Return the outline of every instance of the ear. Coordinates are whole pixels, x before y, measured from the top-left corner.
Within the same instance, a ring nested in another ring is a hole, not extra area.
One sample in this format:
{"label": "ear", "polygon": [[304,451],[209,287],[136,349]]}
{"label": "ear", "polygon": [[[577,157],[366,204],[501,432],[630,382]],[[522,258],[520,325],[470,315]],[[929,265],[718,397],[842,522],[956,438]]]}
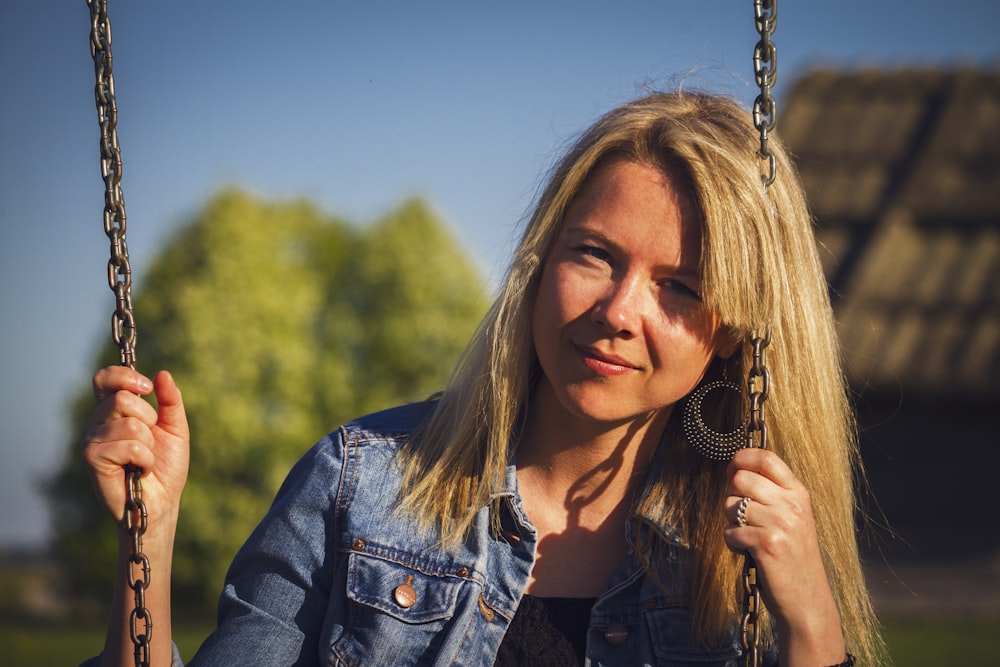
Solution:
{"label": "ear", "polygon": [[721,327],[716,334],[717,342],[716,355],[723,360],[729,359],[739,349],[742,339],[728,327]]}

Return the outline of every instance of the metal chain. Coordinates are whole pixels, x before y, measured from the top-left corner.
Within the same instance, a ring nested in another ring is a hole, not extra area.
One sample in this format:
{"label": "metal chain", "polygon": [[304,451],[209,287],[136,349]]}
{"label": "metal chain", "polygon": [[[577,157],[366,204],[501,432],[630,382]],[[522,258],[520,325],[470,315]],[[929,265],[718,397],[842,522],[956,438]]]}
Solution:
{"label": "metal chain", "polygon": [[[107,11],[107,0],[87,0],[91,21],[90,49],[95,68],[95,98],[100,129],[100,149],[101,173],[105,185],[104,230],[110,242],[110,259],[107,267],[108,281],[116,299],[116,308],[112,317],[112,335],[119,348],[121,365],[136,369],[135,349],[136,331],[131,301],[132,277],[126,242],[126,214],[121,185],[122,163],[117,131],[117,113],[111,51],[111,27]],[[150,660],[150,644],[152,633],[152,621],[145,603],[145,592],[150,582],[150,568],[148,559],[143,552],[142,538],[147,528],[147,510],[142,498],[141,469],[130,466],[126,468],[126,498],[124,518],[132,543],[128,577],[128,583],[134,594],[134,603],[129,622],[136,667],[148,667]],[[136,575],[136,568],[141,571],[141,578]]]}
{"label": "metal chain", "polygon": [[131,271],[126,242],[126,214],[121,185],[122,163],[117,131],[117,110],[112,69],[111,28],[107,12],[107,0],[87,0],[91,16],[91,51],[95,67],[95,97],[101,133],[100,142],[101,173],[105,184],[104,231],[110,242],[111,254],[108,266],[108,283],[116,298],[116,309],[112,318],[112,330],[115,342],[120,349],[121,365],[135,368],[135,351],[136,333],[131,301]]}
{"label": "metal chain", "polygon": [[764,416],[764,403],[768,399],[770,387],[770,374],[765,362],[765,349],[770,343],[771,334],[769,328],[763,336],[755,335],[751,338],[752,350],[752,364],[748,374],[748,393],[750,405],[750,411],[747,429],[748,446],[767,449],[767,428]]}
{"label": "metal chain", "polygon": [[[754,17],[759,39],[754,48],[753,61],[755,79],[760,91],[753,104],[753,123],[760,136],[759,156],[764,162],[761,178],[765,193],[776,177],[776,158],[769,145],[769,135],[776,127],[776,105],[771,92],[777,78],[777,53],[772,38],[777,20],[777,0],[754,0]],[[758,331],[752,337],[752,364],[748,374],[747,387],[750,404],[747,432],[747,447],[767,448],[767,428],[764,416],[764,404],[768,397],[770,388],[770,375],[765,362],[765,349],[770,344],[771,331],[768,327],[762,336]],[[743,614],[741,622],[741,637],[746,667],[758,667],[762,664],[760,615],[761,599],[756,562],[748,552],[744,559],[742,578],[743,590]]]}
{"label": "metal chain", "polygon": [[[133,590],[134,601],[129,620],[130,634],[134,649],[134,664],[138,667],[148,667],[150,663],[150,643],[152,635],[152,619],[145,605],[145,592],[150,582],[150,566],[149,561],[142,548],[142,536],[147,530],[147,511],[142,499],[141,470],[136,468],[127,470],[127,497],[125,509],[125,518],[127,530],[132,539],[132,553],[130,557],[128,577],[129,587]],[[142,574],[141,578],[136,576],[137,565]],[[140,633],[140,619],[144,631]]]}
{"label": "metal chain", "polygon": [[[770,386],[770,375],[765,362],[765,348],[770,344],[770,329],[761,336],[756,334],[751,337],[752,351],[752,364],[748,374],[747,389],[750,405],[750,413],[747,428],[747,447],[767,448],[767,428],[764,417],[764,404],[768,397]],[[742,578],[744,599],[743,614],[741,622],[741,638],[747,667],[760,667],[762,659],[760,648],[761,642],[761,630],[759,619],[761,600],[756,563],[748,552],[744,558]]]}
{"label": "metal chain", "polygon": [[768,134],[775,129],[776,121],[776,105],[771,92],[777,78],[777,52],[771,37],[776,27],[777,17],[777,0],[754,0],[755,25],[760,38],[754,48],[753,61],[755,78],[760,91],[753,104],[753,122],[760,135],[759,155],[766,161],[766,171],[761,175],[765,188],[774,182],[776,170],[775,157],[768,144]]}

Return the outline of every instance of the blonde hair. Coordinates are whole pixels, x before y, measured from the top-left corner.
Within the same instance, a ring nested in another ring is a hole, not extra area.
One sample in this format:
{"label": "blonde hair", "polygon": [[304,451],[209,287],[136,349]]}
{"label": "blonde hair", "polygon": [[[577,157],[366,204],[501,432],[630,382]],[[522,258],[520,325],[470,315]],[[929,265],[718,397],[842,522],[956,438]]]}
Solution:
{"label": "blonde hair", "polygon": [[[877,664],[883,656],[874,613],[864,582],[855,535],[854,473],[861,470],[854,425],[841,366],[826,282],[820,265],[805,197],[786,153],[776,136],[771,139],[779,176],[766,192],[761,184],[758,139],[746,111],[727,98],[701,93],[656,93],[613,109],[588,129],[554,168],[523,234],[500,293],[467,348],[435,410],[404,451],[403,508],[426,523],[440,526],[445,544],[461,541],[481,507],[495,504],[538,367],[531,336],[531,317],[542,265],[562,222],[566,209],[592,172],[610,160],[624,158],[659,168],[698,208],[702,224],[701,286],[704,300],[742,344],[738,352],[720,363],[731,378],[745,377],[751,360],[750,335],[770,327],[772,334],[766,357],[772,380],[766,415],[770,446],[809,489],[827,574],[838,602],[847,645],[866,664]],[[693,554],[692,608],[696,631],[706,642],[729,627],[737,613],[741,560],[724,545],[722,503],[726,488],[725,467],[695,454],[680,435],[673,435],[658,482],[636,510],[656,525],[671,526],[685,535]],[[656,530],[641,530],[636,537],[637,551],[650,574],[668,546]]]}

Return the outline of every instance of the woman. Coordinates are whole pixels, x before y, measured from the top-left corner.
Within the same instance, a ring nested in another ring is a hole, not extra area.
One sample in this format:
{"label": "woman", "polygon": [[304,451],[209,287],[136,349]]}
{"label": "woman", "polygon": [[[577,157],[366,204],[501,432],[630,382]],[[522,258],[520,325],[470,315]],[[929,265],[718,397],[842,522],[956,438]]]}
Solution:
{"label": "woman", "polygon": [[[744,551],[755,557],[762,594],[765,662],[787,666],[853,664],[848,649],[868,665],[879,661],[880,646],[854,540],[852,474],[858,459],[824,280],[803,196],[784,151],[776,145],[779,179],[765,192],[761,185],[755,135],[746,113],[730,100],[702,94],[650,94],[610,112],[587,131],[555,169],[524,234],[501,292],[440,398],[358,419],[324,438],[292,469],[271,510],[233,562],[219,607],[219,627],[193,659],[198,664],[592,664],[737,664],[740,659],[738,586]],[[120,522],[124,503],[122,465],[142,466],[150,529],[143,541],[158,581],[169,579],[173,533],[187,467],[188,434],[180,393],[166,372],[152,382],[124,368],[107,368],[94,377],[98,406],[85,439],[85,456],[103,500]],[[774,381],[767,407],[769,450],[742,449],[727,464],[709,460],[693,448],[680,423],[710,421],[717,432],[737,429],[746,399],[726,388],[746,377],[751,363],[750,337],[770,326],[767,359]],[[132,664],[127,623],[131,591],[121,587],[101,664]],[[157,623],[152,664],[170,662],[169,591],[160,585],[147,590],[147,606]],[[125,580],[130,541],[123,532],[120,580]],[[159,412],[135,395],[155,391]]]}

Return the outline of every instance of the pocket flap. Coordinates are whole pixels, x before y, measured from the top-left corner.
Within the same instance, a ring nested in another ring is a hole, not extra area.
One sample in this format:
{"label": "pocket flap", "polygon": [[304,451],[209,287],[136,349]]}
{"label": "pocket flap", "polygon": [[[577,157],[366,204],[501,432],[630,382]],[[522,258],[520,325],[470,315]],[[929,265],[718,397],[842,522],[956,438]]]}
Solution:
{"label": "pocket flap", "polygon": [[443,577],[412,568],[401,563],[355,552],[349,555],[347,589],[348,598],[362,604],[375,608],[404,622],[423,623],[451,617],[455,611],[461,581],[450,577]]}

